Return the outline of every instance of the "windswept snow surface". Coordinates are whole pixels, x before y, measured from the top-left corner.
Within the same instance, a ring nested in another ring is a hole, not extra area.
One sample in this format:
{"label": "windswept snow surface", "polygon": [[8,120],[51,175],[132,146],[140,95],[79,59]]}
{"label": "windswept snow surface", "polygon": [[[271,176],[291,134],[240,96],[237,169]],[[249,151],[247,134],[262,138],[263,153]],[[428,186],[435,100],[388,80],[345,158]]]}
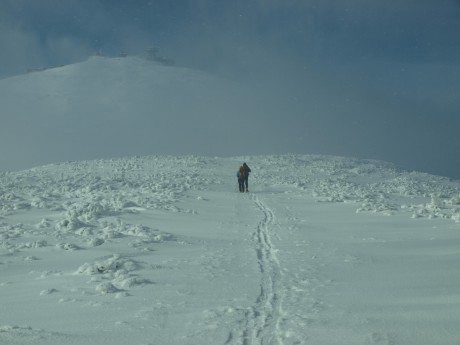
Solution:
{"label": "windswept snow surface", "polygon": [[[293,344],[405,344],[460,344],[460,294],[460,184],[441,177],[399,170],[386,163],[335,157],[286,155],[230,158],[178,157],[139,157],[116,160],[102,160],[51,165],[0,175],[0,344],[47,345],[103,344],[118,345],[210,344],[214,345]],[[235,172],[244,160],[251,166],[250,193],[237,193]]]}

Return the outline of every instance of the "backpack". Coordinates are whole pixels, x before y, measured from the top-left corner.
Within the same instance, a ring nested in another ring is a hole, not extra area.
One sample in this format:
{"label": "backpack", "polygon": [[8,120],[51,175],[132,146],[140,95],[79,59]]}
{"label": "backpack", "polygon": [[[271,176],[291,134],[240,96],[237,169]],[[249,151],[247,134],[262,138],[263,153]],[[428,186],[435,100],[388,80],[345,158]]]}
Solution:
{"label": "backpack", "polygon": [[239,179],[240,178],[244,178],[245,176],[245,171],[243,166],[240,166],[238,174]]}

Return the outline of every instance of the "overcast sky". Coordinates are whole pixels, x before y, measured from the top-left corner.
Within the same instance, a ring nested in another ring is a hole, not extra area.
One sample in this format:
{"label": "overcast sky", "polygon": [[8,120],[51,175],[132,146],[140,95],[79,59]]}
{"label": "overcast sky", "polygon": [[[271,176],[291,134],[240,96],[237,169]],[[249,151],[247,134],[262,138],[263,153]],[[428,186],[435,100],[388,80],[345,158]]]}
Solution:
{"label": "overcast sky", "polygon": [[0,75],[21,72],[28,67],[76,62],[97,51],[107,54],[138,53],[155,44],[181,63],[209,69],[228,67],[254,69],[253,63],[268,65],[279,59],[285,62],[303,62],[307,59],[335,63],[387,60],[405,63],[448,62],[458,63],[460,56],[460,2],[456,0],[392,0],[388,1],[350,0],[179,0],[175,1],[165,0],[1,0],[0,5],[0,40],[2,51],[0,58]]}
{"label": "overcast sky", "polygon": [[460,0],[448,0],[231,0],[2,0],[0,4],[0,78],[22,73],[31,68],[62,65],[84,60],[97,52],[111,57],[121,53],[142,54],[148,46],[157,46],[164,55],[174,60],[176,65],[205,70],[214,74],[263,84],[273,92],[281,93],[288,106],[285,114],[281,114],[291,126],[284,125],[280,145],[291,137],[301,138],[298,148],[294,148],[291,140],[286,150],[304,153],[318,153],[352,155],[393,161],[406,167],[460,177],[460,160],[457,153],[460,142],[456,131],[460,126],[458,97],[460,88]]}

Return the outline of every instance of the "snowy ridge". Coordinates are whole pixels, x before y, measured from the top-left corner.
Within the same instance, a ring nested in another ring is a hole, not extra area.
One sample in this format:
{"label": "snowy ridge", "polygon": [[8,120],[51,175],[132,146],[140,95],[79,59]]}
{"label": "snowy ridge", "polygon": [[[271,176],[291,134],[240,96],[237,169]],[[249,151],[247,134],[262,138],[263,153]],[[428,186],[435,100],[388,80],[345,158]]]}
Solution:
{"label": "snowy ridge", "polygon": [[[200,152],[204,154],[227,154],[233,137],[228,135],[237,127],[238,120],[258,121],[252,117],[248,120],[246,114],[250,111],[254,117],[254,94],[249,96],[246,88],[237,83],[215,77],[203,72],[185,68],[163,66],[154,62],[134,57],[115,58],[91,57],[87,61],[48,70],[0,80],[0,92],[2,96],[2,112],[5,125],[0,128],[0,170],[24,169],[50,162],[79,161],[104,157],[115,157],[157,153],[174,155]],[[13,148],[23,151],[20,159],[14,152]],[[134,133],[128,139],[126,133]]]}
{"label": "snowy ridge", "polygon": [[[442,177],[402,171],[387,163],[340,157],[300,155],[226,158],[154,156],[57,164],[0,174],[0,301],[3,311],[0,316],[0,344],[85,344],[89,343],[150,345],[177,344],[287,345],[292,344],[404,344],[431,345],[441,339],[443,344],[455,344],[459,337],[456,322],[460,316],[457,266],[459,258],[460,184]],[[242,161],[248,162],[252,170],[249,195],[236,192],[235,171]]]}

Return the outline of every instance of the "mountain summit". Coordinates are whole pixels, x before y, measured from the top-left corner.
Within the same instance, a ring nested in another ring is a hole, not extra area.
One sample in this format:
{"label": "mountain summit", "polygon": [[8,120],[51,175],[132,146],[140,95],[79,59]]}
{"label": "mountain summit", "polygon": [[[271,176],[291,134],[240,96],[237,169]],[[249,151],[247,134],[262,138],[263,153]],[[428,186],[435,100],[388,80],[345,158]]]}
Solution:
{"label": "mountain summit", "polygon": [[[136,57],[115,58],[93,57],[84,62],[35,72],[0,80],[0,91],[2,95],[3,122],[0,139],[0,169],[11,168],[25,168],[51,162],[154,153],[169,154],[224,154],[229,153],[228,148],[234,146],[233,133],[243,134],[248,130],[235,131],[243,126],[241,122],[249,114],[251,107],[250,95],[237,83],[217,78],[202,72],[184,68],[166,66]],[[22,152],[22,157],[17,157],[17,151]]]}

